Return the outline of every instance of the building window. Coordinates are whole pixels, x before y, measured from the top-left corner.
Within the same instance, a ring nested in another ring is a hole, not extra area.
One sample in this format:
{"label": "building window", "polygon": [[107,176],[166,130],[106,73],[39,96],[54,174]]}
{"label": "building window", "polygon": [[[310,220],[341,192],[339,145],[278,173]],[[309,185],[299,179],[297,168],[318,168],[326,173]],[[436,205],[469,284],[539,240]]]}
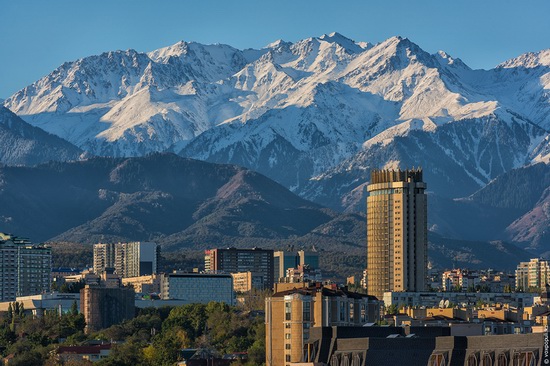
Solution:
{"label": "building window", "polygon": [[285,335],[285,339],[291,339],[291,334],[290,333],[286,333]]}
{"label": "building window", "polygon": [[291,345],[292,344],[288,343],[286,344],[285,345],[285,349],[290,350],[291,349]]}
{"label": "building window", "polygon": [[285,320],[289,321],[290,319],[291,321],[291,303],[289,302],[285,302]]}
{"label": "building window", "polygon": [[303,321],[310,321],[311,319],[311,303],[309,302],[303,302]]}
{"label": "building window", "polygon": [[346,305],[342,300],[340,303],[340,321],[345,321],[346,319]]}
{"label": "building window", "polygon": [[286,362],[290,362],[291,360],[291,355],[287,355],[285,356]]}

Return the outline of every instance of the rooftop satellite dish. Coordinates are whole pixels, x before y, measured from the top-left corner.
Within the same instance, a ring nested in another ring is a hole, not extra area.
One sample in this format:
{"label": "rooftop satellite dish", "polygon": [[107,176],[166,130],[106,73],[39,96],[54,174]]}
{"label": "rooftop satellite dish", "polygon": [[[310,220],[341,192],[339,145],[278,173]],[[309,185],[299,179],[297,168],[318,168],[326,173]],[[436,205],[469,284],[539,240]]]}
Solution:
{"label": "rooftop satellite dish", "polygon": [[439,308],[443,308],[444,306],[444,300],[442,299],[439,303]]}
{"label": "rooftop satellite dish", "polygon": [[450,303],[449,300],[445,300],[444,305],[445,308],[448,308]]}

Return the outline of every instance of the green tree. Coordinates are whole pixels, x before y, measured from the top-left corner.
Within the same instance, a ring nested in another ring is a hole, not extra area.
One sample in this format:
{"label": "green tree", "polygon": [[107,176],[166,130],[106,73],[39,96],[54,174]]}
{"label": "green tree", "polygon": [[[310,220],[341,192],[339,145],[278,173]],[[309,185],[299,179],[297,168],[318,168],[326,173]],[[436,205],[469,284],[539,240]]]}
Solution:
{"label": "green tree", "polygon": [[74,316],[78,315],[79,311],[78,306],[76,300],[74,300],[71,306],[70,313],[70,314]]}
{"label": "green tree", "polygon": [[143,345],[138,342],[128,341],[129,342],[115,344],[112,349],[111,352],[107,358],[96,363],[96,365],[101,366],[138,366],[147,365],[142,349]]}
{"label": "green tree", "polygon": [[391,315],[396,315],[398,312],[399,308],[397,304],[392,304],[386,308],[386,314]]}

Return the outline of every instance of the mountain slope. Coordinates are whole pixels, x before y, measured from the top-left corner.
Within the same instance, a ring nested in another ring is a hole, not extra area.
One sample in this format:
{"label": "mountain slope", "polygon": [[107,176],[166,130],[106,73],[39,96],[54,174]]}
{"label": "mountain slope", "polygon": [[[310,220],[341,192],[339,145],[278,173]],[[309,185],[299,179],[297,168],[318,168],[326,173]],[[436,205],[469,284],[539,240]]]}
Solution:
{"label": "mountain slope", "polygon": [[337,214],[300,198],[276,183],[257,173],[234,166],[213,164],[182,158],[172,154],[158,154],[140,158],[97,158],[71,163],[48,163],[34,168],[12,167],[0,167],[0,221],[4,231],[24,233],[36,241],[49,239],[87,243],[118,240],[156,240],[174,249],[182,246],[202,248],[209,245],[220,245],[216,239],[237,242],[241,237],[253,240],[277,240],[306,235],[317,227],[336,219]]}
{"label": "mountain slope", "polygon": [[31,126],[22,120],[6,108],[0,106],[0,163],[8,165],[34,165],[52,160],[56,160],[65,161],[78,159],[82,152],[80,149],[56,136],[46,133],[42,129]]}
{"label": "mountain slope", "polygon": [[503,174],[469,197],[460,199],[446,199],[432,195],[429,197],[430,207],[429,221],[432,230],[444,236],[472,240],[493,240],[497,239],[511,241],[539,255],[545,255],[550,249],[550,242],[548,236],[548,229],[550,221],[550,214],[548,210],[548,196],[550,184],[550,166],[542,163],[515,169]]}
{"label": "mountain slope", "polygon": [[[109,156],[141,156],[153,151],[172,151],[184,156],[211,162],[235,164],[258,171],[306,199],[336,210],[364,211],[365,186],[372,168],[423,167],[428,188],[441,206],[434,208],[434,212],[445,212],[444,207],[458,206],[455,222],[469,223],[467,202],[452,200],[470,196],[507,172],[539,162],[550,163],[550,50],[526,54],[505,62],[491,70],[472,70],[459,59],[442,52],[429,54],[407,38],[393,37],[377,44],[359,43],[336,33],[292,42],[277,41],[260,50],[238,50],[228,45],[205,45],[183,42],[147,53],[130,50],[109,52],[64,64],[50,74],[7,99],[4,104],[28,122],[64,138],[90,153]],[[489,221],[478,220],[477,238],[466,233],[468,239],[540,240],[526,232],[526,218],[503,234],[506,227],[535,207],[505,209],[494,203],[490,204],[473,200],[475,213]],[[113,212],[126,212],[137,201],[146,211],[148,203],[164,199],[169,201],[178,197],[164,197],[165,191],[156,193],[136,191],[127,196],[116,195],[117,205],[94,225],[109,227]],[[464,231],[450,221],[437,218],[431,222],[446,235],[453,236]],[[200,230],[193,225],[184,227],[190,235],[172,237],[174,242],[201,232],[207,225],[199,224]],[[224,228],[235,233],[257,230],[246,224]],[[268,228],[263,235],[270,237],[276,229]],[[493,229],[493,238],[482,226]]]}

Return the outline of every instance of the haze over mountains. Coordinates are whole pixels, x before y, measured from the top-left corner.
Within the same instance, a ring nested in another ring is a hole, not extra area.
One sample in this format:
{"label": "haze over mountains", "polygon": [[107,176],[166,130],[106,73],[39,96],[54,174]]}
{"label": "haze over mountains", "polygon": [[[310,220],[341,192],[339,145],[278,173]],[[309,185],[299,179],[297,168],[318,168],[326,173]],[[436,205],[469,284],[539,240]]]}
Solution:
{"label": "haze over mountains", "polygon": [[[259,247],[281,249],[290,246],[329,251],[337,251],[345,255],[365,255],[365,216],[361,214],[342,214],[302,199],[261,174],[233,165],[221,165],[183,158],[173,154],[157,153],[146,157],[132,158],[112,158],[98,157],[75,162],[54,162],[34,167],[0,167],[0,225],[4,231],[23,233],[37,241],[75,242],[85,244],[131,240],[156,240],[166,251],[184,249],[204,249],[214,247]],[[530,255],[524,250],[505,243],[450,241],[434,236],[430,238],[430,259],[434,265],[444,266],[453,262],[475,268],[491,267],[513,268],[518,259],[527,259]]]}
{"label": "haze over mountains", "polygon": [[[65,63],[48,75],[5,100],[4,105],[28,123],[66,140],[89,154],[104,156],[142,156],[152,152],[172,151],[186,157],[219,163],[237,164],[262,173],[304,198],[339,211],[364,211],[364,188],[372,168],[422,166],[432,195],[431,224],[434,231],[446,236],[476,240],[508,239],[520,242],[539,253],[550,250],[547,170],[550,160],[550,50],[526,54],[505,62],[490,70],[472,70],[459,59],[442,52],[431,55],[406,38],[394,37],[378,44],[355,42],[337,33],[291,42],[277,41],[260,50],[239,50],[227,45],[206,45],[183,42],[147,53],[132,51],[114,51]],[[535,190],[527,184],[529,199],[521,199],[522,205],[505,205],[506,197],[480,203],[478,199],[504,179],[513,184],[522,180],[544,182]],[[465,229],[472,211],[489,220],[474,231]],[[0,161],[7,164],[30,164],[41,161],[17,162],[3,154]]]}

